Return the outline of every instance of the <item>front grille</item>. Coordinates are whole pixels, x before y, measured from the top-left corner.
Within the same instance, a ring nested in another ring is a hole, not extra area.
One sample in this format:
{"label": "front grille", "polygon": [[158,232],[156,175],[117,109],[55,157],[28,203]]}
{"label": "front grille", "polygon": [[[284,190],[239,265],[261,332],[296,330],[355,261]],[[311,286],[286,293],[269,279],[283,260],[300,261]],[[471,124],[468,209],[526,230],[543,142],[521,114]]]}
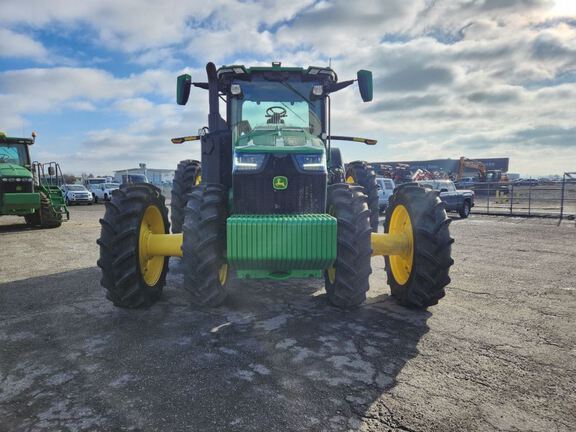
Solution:
{"label": "front grille", "polygon": [[[234,200],[234,213],[239,214],[319,214],[325,212],[326,200],[326,185],[327,180],[325,172],[303,172],[298,170],[292,156],[288,154],[270,154],[262,171],[255,173],[235,172],[233,176]],[[274,190],[273,185],[274,176],[285,176],[288,180],[288,187],[284,190]]]}
{"label": "front grille", "polygon": [[18,182],[14,181],[0,181],[0,192],[5,193],[29,193],[33,192],[33,186],[31,181],[22,181]]}

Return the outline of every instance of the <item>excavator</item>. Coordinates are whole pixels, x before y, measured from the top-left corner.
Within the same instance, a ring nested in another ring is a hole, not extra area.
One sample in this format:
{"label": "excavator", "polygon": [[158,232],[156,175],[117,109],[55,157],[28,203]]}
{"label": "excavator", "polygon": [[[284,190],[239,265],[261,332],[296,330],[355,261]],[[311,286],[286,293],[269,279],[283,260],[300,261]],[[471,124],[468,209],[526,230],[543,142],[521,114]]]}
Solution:
{"label": "excavator", "polygon": [[485,165],[483,162],[470,159],[462,156],[459,161],[455,182],[461,181],[464,176],[465,169],[472,169],[478,171],[478,182],[485,183],[496,183],[500,184],[509,182],[507,175],[500,170],[487,170]]}

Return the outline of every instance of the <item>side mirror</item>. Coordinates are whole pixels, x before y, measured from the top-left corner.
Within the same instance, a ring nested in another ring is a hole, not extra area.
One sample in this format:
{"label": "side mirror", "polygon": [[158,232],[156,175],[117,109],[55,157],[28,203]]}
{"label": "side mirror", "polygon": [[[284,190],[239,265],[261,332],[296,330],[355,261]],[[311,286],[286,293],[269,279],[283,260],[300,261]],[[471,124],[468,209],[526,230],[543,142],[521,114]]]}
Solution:
{"label": "side mirror", "polygon": [[440,189],[441,194],[443,192],[448,192],[448,189],[444,188]]}
{"label": "side mirror", "polygon": [[189,97],[191,86],[191,76],[188,74],[184,74],[177,77],[177,104],[182,105],[186,105]]}
{"label": "side mirror", "polygon": [[54,167],[50,166],[48,168],[48,172],[49,176],[53,176],[55,175],[55,171]]}
{"label": "side mirror", "polygon": [[357,78],[359,90],[363,101],[366,102],[372,101],[373,97],[373,83],[372,72],[367,70],[359,70],[357,73]]}

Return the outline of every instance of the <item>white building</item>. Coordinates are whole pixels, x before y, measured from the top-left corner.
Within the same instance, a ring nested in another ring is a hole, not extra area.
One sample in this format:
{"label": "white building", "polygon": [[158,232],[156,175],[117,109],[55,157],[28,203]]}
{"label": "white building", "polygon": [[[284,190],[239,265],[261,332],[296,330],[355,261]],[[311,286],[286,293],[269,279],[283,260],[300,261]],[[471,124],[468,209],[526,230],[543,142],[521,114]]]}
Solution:
{"label": "white building", "polygon": [[114,174],[115,179],[120,179],[122,175],[138,174],[145,175],[150,183],[158,186],[171,184],[174,178],[175,170],[171,169],[166,169],[148,168],[145,163],[140,163],[138,168],[133,168],[115,171]]}

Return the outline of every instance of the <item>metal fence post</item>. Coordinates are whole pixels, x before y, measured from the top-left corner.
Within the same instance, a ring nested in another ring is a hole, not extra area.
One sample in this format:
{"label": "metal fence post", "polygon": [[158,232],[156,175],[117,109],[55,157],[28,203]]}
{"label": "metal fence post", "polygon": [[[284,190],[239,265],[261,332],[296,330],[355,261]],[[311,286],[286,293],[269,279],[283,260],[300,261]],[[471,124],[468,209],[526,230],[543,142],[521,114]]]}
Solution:
{"label": "metal fence post", "polygon": [[487,195],[487,214],[490,214],[490,184],[488,181],[487,186],[488,184]]}
{"label": "metal fence post", "polygon": [[532,186],[532,182],[530,182],[529,187],[528,205],[528,216],[531,216],[531,200]]}
{"label": "metal fence post", "polygon": [[508,186],[508,191],[510,203],[510,215],[514,214],[513,213],[514,192],[514,186],[513,184]]}
{"label": "metal fence post", "polygon": [[564,220],[563,219],[564,200],[565,194],[566,172],[565,174],[564,172],[563,178],[561,192],[560,212],[560,221]]}

